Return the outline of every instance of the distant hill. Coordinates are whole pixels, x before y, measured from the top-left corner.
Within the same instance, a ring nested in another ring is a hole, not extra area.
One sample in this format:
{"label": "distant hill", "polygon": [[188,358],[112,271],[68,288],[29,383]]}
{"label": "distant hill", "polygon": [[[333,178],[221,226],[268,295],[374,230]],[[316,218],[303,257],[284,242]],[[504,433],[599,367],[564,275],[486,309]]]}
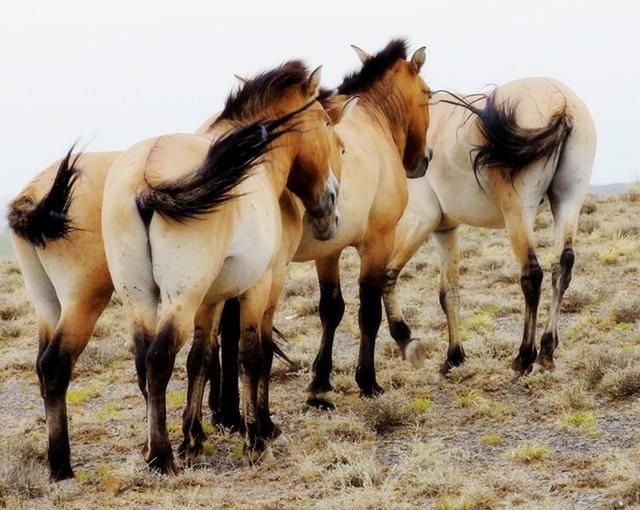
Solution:
{"label": "distant hill", "polygon": [[612,183],[614,184],[598,185],[594,185],[590,186],[590,192],[594,194],[603,196],[607,196],[611,195],[618,196],[625,192],[627,188],[632,184],[629,183]]}

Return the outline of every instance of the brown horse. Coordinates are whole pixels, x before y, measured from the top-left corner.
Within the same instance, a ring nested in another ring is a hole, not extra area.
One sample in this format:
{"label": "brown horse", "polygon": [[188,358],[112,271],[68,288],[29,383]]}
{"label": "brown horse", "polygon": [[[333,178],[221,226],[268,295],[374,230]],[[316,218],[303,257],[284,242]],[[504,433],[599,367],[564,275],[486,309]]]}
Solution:
{"label": "brown horse", "polygon": [[[305,223],[305,231],[293,261],[315,260],[320,286],[320,313],[323,329],[320,350],[313,364],[313,380],[308,388],[307,403],[319,407],[332,407],[330,377],[334,334],[344,312],[344,303],[340,289],[339,260],[341,252],[348,246],[356,247],[361,258],[360,285],[360,318],[361,340],[356,379],[363,396],[375,396],[383,390],[376,382],[373,358],[375,341],[381,318],[381,299],[385,270],[392,249],[396,226],[406,206],[406,177],[424,176],[428,163],[425,138],[429,123],[428,102],[430,90],[419,74],[426,58],[422,47],[407,61],[407,46],[404,40],[394,40],[373,57],[356,48],[363,63],[362,69],[346,77],[335,94],[326,92],[321,99],[328,111],[339,111],[346,99],[357,95],[359,99],[349,116],[335,127],[345,147],[338,204],[342,218],[332,241],[320,243],[313,239],[312,231]],[[219,390],[216,370],[212,373],[212,395],[210,399],[215,421],[230,426],[239,421],[237,391],[233,388],[237,377],[235,344],[237,340],[237,318],[232,312],[222,324],[222,378]],[[419,356],[418,342],[407,342],[401,350],[410,360]]]}
{"label": "brown horse", "polygon": [[[462,363],[465,357],[460,337],[457,227],[463,224],[488,228],[506,228],[513,251],[521,267],[521,285],[525,300],[525,317],[522,344],[512,367],[519,373],[529,373],[535,360],[545,367],[553,368],[553,353],[558,343],[557,323],[563,294],[569,286],[574,259],[573,247],[580,209],[588,188],[596,146],[596,136],[593,121],[584,103],[565,84],[546,78],[527,78],[498,87],[489,95],[453,96],[447,92],[434,95],[430,136],[435,155],[426,177],[410,182],[408,207],[398,227],[394,251],[387,269],[384,300],[392,337],[401,345],[410,340],[410,330],[403,317],[395,291],[397,276],[411,257],[433,232],[440,249],[441,267],[440,303],[447,317],[449,330],[449,348],[443,372]],[[536,213],[544,197],[548,197],[555,224],[555,238],[558,261],[552,268],[553,298],[539,356],[535,346],[537,312],[543,275],[534,250],[533,231]]]}
{"label": "brown horse", "polygon": [[207,139],[196,135],[169,135],[141,142],[123,153],[111,168],[106,182],[102,213],[105,250],[114,285],[127,310],[135,345],[139,381],[146,381],[148,434],[144,455],[149,465],[165,473],[176,473],[176,468],[166,426],[165,395],[177,352],[193,332],[194,320],[201,310],[234,297],[240,300],[240,340],[239,355],[244,396],[243,403],[247,451],[260,451],[268,438],[269,424],[262,423],[258,387],[262,375],[261,324],[267,303],[282,233],[279,199],[287,184],[302,200],[317,239],[331,239],[336,230],[338,182],[331,168],[333,146],[328,115],[315,99],[319,85],[319,70],[310,74],[299,60],[284,65],[230,97],[218,121],[239,124],[254,122],[255,118],[285,116],[276,124],[286,126],[278,144],[269,146],[269,159],[258,163],[250,175],[231,168],[229,172],[212,172],[209,163],[214,155],[210,152],[200,170],[193,174],[194,164],[207,154]]}

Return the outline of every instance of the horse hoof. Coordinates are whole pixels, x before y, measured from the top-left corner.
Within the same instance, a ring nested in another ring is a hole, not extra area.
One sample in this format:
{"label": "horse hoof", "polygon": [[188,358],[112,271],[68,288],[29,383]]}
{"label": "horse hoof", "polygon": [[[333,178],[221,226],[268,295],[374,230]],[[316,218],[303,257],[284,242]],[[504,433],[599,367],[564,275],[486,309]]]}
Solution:
{"label": "horse hoof", "polygon": [[151,470],[157,471],[162,474],[174,476],[178,474],[178,469],[172,454],[170,453],[159,453],[155,455],[151,452],[150,458],[147,462],[147,464]]}
{"label": "horse hoof", "polygon": [[266,442],[263,438],[259,437],[255,437],[246,441],[244,445],[244,453],[251,463],[256,463],[260,461],[266,449]]}
{"label": "horse hoof", "polygon": [[59,482],[64,480],[76,478],[70,464],[67,463],[66,465],[51,469],[50,474],[50,482]]}
{"label": "horse hoof", "polygon": [[189,464],[195,460],[203,455],[204,449],[203,442],[199,441],[195,441],[193,442],[186,438],[185,438],[180,446],[178,450],[178,457]]}
{"label": "horse hoof", "polygon": [[547,356],[539,355],[536,360],[536,364],[539,365],[540,369],[544,371],[554,371],[556,369],[554,360],[552,356]]}
{"label": "horse hoof", "polygon": [[533,368],[533,364],[538,354],[538,353],[534,347],[531,355],[524,356],[520,354],[515,358],[511,364],[512,370],[521,376],[530,374]]}
{"label": "horse hoof", "polygon": [[460,350],[453,354],[448,356],[447,360],[445,362],[442,366],[440,370],[441,375],[446,377],[452,369],[459,366],[463,364],[465,360],[465,356],[464,351]]}
{"label": "horse hoof", "polygon": [[415,340],[411,340],[408,344],[405,349],[405,359],[409,361],[416,370],[424,366],[424,362],[426,358],[426,349],[425,345],[421,341]]}
{"label": "horse hoof", "polygon": [[323,410],[335,410],[335,405],[332,391],[327,392],[315,393],[308,393],[307,396],[306,403],[308,406]]}
{"label": "horse hoof", "polygon": [[384,393],[384,389],[375,382],[369,386],[365,387],[361,387],[360,396],[362,398],[374,398],[379,396]]}

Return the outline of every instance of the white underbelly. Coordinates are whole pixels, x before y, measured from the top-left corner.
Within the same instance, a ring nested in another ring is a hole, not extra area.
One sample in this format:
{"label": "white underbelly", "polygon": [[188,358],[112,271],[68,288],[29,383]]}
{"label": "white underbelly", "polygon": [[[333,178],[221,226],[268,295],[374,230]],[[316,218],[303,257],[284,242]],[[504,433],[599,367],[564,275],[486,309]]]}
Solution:
{"label": "white underbelly", "polygon": [[210,287],[206,298],[207,302],[218,302],[238,296],[256,284],[270,266],[279,247],[280,235],[280,221],[279,212],[272,207],[261,205],[259,212],[257,206],[251,205],[251,214],[244,214],[242,220],[237,229],[220,272]]}

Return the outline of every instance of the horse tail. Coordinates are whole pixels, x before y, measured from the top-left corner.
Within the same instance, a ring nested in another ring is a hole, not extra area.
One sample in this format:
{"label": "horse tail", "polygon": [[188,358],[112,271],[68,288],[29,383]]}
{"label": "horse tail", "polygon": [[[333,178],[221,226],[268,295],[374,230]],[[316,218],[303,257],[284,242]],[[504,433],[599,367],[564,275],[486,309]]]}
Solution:
{"label": "horse tail", "polygon": [[253,168],[262,162],[262,158],[270,149],[271,144],[281,136],[294,130],[294,125],[284,126],[312,103],[309,103],[300,109],[273,120],[261,120],[244,127],[234,130],[212,144],[203,162],[197,170],[175,180],[153,185],[147,182],[144,190],[138,194],[136,201],[141,216],[148,219],[154,211],[179,222],[197,218],[216,209],[237,196],[232,190],[250,175]]}
{"label": "horse tail", "polygon": [[43,248],[48,241],[66,238],[75,229],[68,213],[72,200],[72,194],[74,186],[80,174],[77,163],[81,153],[72,156],[75,143],[60,163],[54,180],[50,189],[44,197],[38,201],[28,194],[19,196],[9,205],[8,216],[9,225],[15,234],[33,246]]}
{"label": "horse tail", "polygon": [[[508,100],[498,103],[495,89],[490,95],[475,95],[473,100],[449,93],[455,99],[443,101],[465,108],[477,117],[477,125],[485,141],[481,144],[474,147],[471,152],[473,167],[477,179],[480,168],[499,169],[512,180],[526,167],[536,161],[543,159],[548,160],[559,153],[573,126],[573,120],[566,105],[551,115],[546,126],[535,128],[523,128],[517,122],[515,115],[520,101]],[[484,107],[479,107],[475,104],[482,98],[487,98]]]}
{"label": "horse tail", "polygon": [[[291,360],[288,356],[276,342],[272,337],[271,339],[272,348],[274,355],[290,366],[291,368],[296,370],[300,368],[298,363]],[[274,326],[273,325],[272,330],[275,334],[277,336],[287,344],[288,340],[279,329]]]}

